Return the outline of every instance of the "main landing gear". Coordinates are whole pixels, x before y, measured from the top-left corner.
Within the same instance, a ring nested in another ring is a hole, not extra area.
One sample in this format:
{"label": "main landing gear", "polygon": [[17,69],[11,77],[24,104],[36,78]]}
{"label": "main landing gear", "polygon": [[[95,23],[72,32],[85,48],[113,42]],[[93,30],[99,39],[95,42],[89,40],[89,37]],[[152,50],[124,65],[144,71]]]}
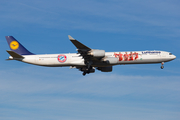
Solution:
{"label": "main landing gear", "polygon": [[83,76],[85,76],[85,75],[90,73],[93,72],[92,66],[91,66],[93,62],[91,61],[86,61],[86,66],[87,64],[86,68],[83,73]]}
{"label": "main landing gear", "polygon": [[83,69],[83,76],[87,75],[85,74],[94,73],[95,71],[95,69],[91,66],[88,70],[87,66],[84,71]]}
{"label": "main landing gear", "polygon": [[162,62],[161,65],[161,69],[165,68],[164,67],[163,64],[164,66],[164,62]]}
{"label": "main landing gear", "polygon": [[89,66],[88,68],[87,66],[82,75],[85,76],[86,74],[93,73],[95,70],[91,67],[93,66]]}
{"label": "main landing gear", "polygon": [[87,72],[85,70],[83,73],[83,76],[85,76]]}

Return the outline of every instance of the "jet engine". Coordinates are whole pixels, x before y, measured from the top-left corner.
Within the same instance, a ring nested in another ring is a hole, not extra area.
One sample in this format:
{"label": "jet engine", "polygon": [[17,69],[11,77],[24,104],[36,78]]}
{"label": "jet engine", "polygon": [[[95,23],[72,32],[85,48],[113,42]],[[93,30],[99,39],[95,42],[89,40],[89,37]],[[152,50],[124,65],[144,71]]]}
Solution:
{"label": "jet engine", "polygon": [[112,70],[112,66],[108,66],[110,67],[98,67],[97,69],[101,71],[102,72],[111,72]]}
{"label": "jet engine", "polygon": [[90,51],[89,50],[88,55],[92,55],[94,57],[104,57],[105,55],[105,50],[100,50],[94,49]]}
{"label": "jet engine", "polygon": [[114,57],[105,57],[107,58],[103,58],[103,61],[107,63],[108,64],[117,64],[118,62],[118,58]]}

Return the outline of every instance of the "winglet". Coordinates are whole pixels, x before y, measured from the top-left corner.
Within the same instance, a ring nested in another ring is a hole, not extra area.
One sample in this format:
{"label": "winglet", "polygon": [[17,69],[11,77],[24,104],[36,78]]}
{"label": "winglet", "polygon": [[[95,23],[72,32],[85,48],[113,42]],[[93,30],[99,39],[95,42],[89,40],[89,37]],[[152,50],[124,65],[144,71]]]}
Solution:
{"label": "winglet", "polygon": [[88,47],[83,44],[69,35],[68,36],[68,37],[71,41],[76,47],[77,49],[81,49],[90,50],[92,49]]}
{"label": "winglet", "polygon": [[68,38],[71,40],[75,40],[72,36],[68,35]]}

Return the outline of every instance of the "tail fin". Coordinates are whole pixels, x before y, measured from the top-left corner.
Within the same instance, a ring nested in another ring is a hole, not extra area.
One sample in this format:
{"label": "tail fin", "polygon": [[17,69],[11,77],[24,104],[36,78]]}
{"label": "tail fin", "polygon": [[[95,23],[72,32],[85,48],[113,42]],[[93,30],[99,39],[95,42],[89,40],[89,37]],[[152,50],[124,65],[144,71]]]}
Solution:
{"label": "tail fin", "polygon": [[30,52],[20,43],[12,36],[5,36],[9,46],[12,51],[20,55],[34,55],[34,54]]}

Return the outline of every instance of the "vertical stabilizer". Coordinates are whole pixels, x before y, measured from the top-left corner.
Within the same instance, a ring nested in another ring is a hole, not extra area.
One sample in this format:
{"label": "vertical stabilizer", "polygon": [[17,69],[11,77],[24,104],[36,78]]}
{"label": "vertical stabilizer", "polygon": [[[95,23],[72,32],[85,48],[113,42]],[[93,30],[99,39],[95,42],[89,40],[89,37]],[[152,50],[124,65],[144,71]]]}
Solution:
{"label": "vertical stabilizer", "polygon": [[12,51],[20,55],[32,55],[34,54],[30,52],[20,43],[12,36],[5,36],[9,46]]}

